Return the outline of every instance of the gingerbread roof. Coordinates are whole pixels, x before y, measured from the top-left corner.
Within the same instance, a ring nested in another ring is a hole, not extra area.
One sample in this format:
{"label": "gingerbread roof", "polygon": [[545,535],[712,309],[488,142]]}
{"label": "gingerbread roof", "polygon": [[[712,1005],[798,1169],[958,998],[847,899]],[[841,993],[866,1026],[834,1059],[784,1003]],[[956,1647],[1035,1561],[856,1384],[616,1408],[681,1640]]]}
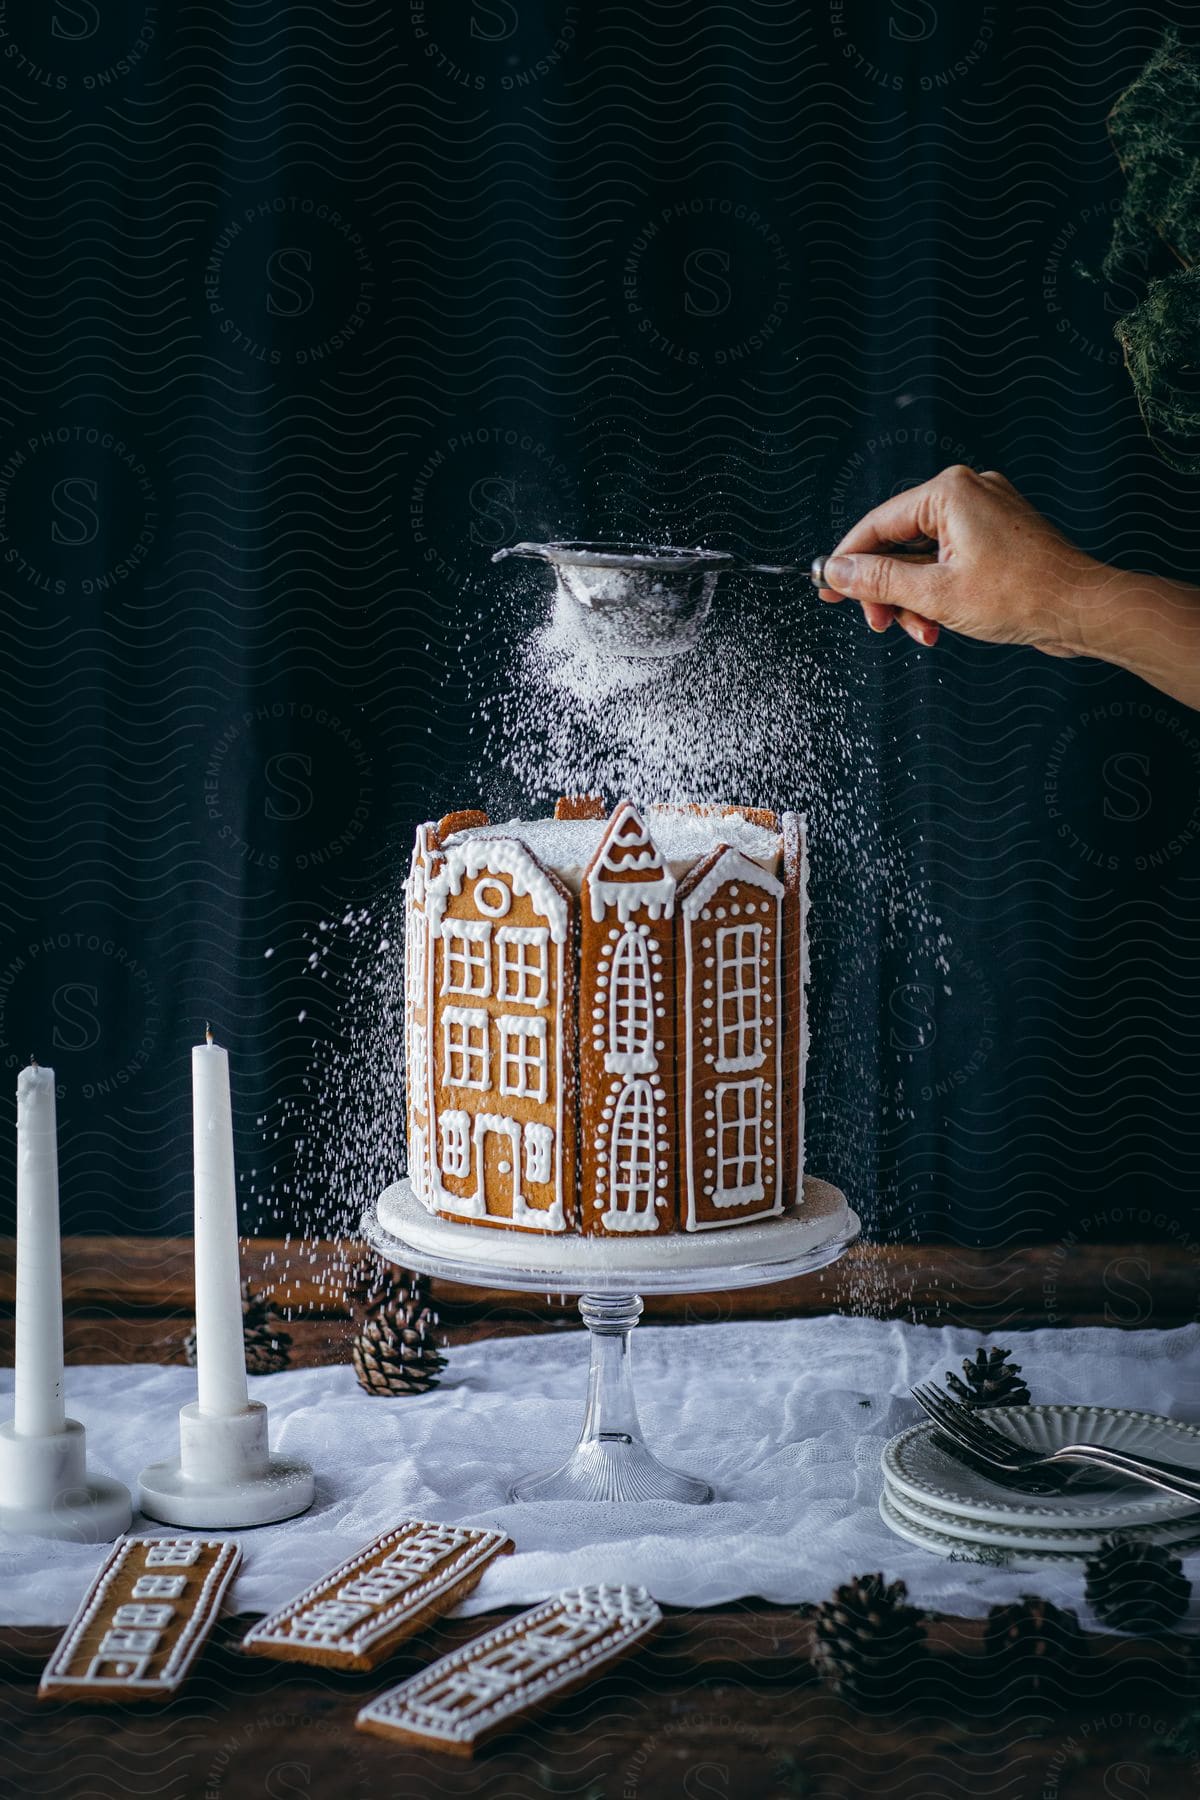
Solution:
{"label": "gingerbread roof", "polygon": [[694,920],[720,887],[731,881],[744,881],[777,897],[784,895],[784,887],[777,877],[750,860],[736,849],[720,845],[688,874],[681,892],[682,911],[687,919]]}
{"label": "gingerbread roof", "polygon": [[623,923],[644,906],[652,919],[671,916],[677,884],[642,816],[632,802],[624,799],[616,807],[583,879],[590,900],[591,916],[597,923],[603,920],[609,909],[615,906]]}
{"label": "gingerbread roof", "polygon": [[431,901],[431,917],[436,925],[443,912],[447,895],[461,892],[464,875],[472,879],[482,873],[508,876],[516,893],[529,896],[536,911],[548,920],[551,940],[562,944],[568,936],[572,899],[570,890],[517,839],[504,836],[471,836],[446,846],[442,870],[428,884]]}

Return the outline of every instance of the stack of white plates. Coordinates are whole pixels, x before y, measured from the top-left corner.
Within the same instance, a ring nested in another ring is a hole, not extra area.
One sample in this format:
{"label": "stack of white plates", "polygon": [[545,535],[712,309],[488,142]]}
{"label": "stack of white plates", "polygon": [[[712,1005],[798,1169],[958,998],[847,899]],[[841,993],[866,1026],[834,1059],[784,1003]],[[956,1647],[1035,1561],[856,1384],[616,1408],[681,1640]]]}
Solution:
{"label": "stack of white plates", "polygon": [[[879,1507],[884,1521],[899,1536],[938,1555],[1023,1569],[1093,1555],[1105,1537],[1116,1531],[1169,1547],[1200,1544],[1200,1507],[1144,1485],[1082,1472],[1064,1492],[1030,1496],[978,1473],[935,1442],[933,1423],[924,1421],[891,1440],[882,1453],[884,1488]],[[990,1409],[987,1417],[1022,1446],[1046,1453],[1069,1442],[1089,1442],[1184,1465],[1200,1474],[1200,1429],[1147,1413],[1089,1406],[1016,1406]]]}

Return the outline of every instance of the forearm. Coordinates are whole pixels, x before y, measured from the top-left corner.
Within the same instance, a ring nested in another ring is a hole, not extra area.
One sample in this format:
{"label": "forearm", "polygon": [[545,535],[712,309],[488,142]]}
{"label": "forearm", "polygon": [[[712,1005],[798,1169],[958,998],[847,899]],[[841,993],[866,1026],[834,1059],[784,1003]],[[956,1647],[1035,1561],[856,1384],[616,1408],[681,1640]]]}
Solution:
{"label": "forearm", "polygon": [[1074,619],[1070,647],[1078,654],[1100,658],[1124,668],[1189,707],[1200,709],[1200,588],[1148,574],[1124,571],[1096,564],[1071,609]]}

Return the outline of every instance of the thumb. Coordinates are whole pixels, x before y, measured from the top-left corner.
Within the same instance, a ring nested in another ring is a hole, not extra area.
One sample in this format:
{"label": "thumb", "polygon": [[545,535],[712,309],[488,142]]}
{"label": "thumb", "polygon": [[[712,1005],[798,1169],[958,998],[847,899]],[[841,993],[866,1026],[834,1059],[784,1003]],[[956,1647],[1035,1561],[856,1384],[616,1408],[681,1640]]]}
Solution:
{"label": "thumb", "polygon": [[941,609],[939,604],[946,571],[941,564],[865,553],[851,554],[842,553],[830,557],[825,565],[823,585],[848,598],[907,609],[926,617],[936,619]]}

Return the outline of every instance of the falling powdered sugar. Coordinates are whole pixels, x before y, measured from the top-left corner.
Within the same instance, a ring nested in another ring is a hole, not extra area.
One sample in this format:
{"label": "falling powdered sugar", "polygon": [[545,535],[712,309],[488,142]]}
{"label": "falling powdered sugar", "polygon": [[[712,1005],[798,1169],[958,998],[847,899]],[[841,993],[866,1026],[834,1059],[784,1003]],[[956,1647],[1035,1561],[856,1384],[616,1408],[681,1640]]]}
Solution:
{"label": "falling powdered sugar", "polygon": [[[532,631],[519,630],[499,671],[493,650],[474,672],[475,710],[486,735],[469,790],[440,797],[451,806],[483,803],[495,824],[480,829],[541,843],[538,824],[560,795],[600,795],[610,807],[626,796],[648,809],[732,805],[804,812],[812,861],[812,1045],[806,1091],[810,1170],[844,1188],[871,1228],[885,1142],[905,1117],[903,1092],[887,1086],[878,996],[899,963],[916,979],[945,980],[948,942],[897,845],[883,831],[883,773],[895,778],[870,681],[878,662],[845,630],[850,620],[776,585],[734,583],[718,597],[700,646],[684,656],[653,659],[600,654],[561,611]],[[398,873],[377,901],[315,931],[307,961],[322,1015],[305,1092],[286,1112],[280,1130],[294,1157],[277,1216],[299,1217],[310,1234],[353,1240],[361,1213],[404,1167],[403,898]],[[685,814],[658,813],[659,828],[710,840],[715,821],[684,824]],[[584,820],[568,857],[581,864],[598,826]],[[857,1301],[869,1310],[875,1299],[867,1263]],[[745,829],[772,843],[774,833],[726,819],[721,833]],[[680,860],[691,860],[696,845],[679,842]]]}

